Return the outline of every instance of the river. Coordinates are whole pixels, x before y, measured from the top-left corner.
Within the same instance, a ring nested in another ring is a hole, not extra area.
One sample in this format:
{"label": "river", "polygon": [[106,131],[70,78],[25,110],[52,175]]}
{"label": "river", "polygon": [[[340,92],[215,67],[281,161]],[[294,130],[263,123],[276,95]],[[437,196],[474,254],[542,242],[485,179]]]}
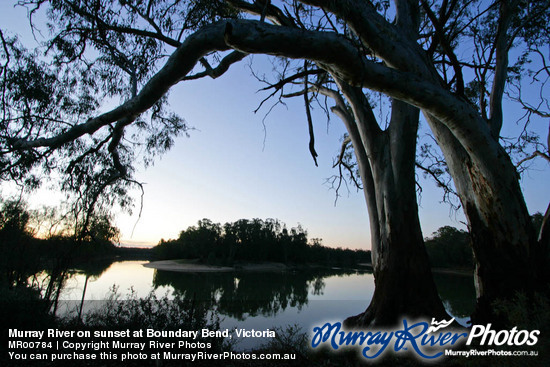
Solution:
{"label": "river", "polygon": [[[310,331],[313,326],[321,325],[328,321],[340,321],[350,316],[363,312],[370,302],[374,289],[373,275],[367,271],[334,269],[330,270],[307,270],[276,272],[187,273],[162,271],[144,267],[144,261],[123,261],[90,268],[73,274],[66,282],[62,296],[62,301],[78,301],[65,303],[67,309],[79,305],[85,288],[85,300],[88,306],[107,297],[114,285],[122,295],[134,292],[142,298],[152,291],[160,296],[176,292],[188,298],[192,297],[200,301],[215,300],[221,321],[221,328],[240,328],[260,330],[272,329],[275,327],[284,328],[289,325],[297,325],[305,332]],[[475,293],[472,277],[452,274],[435,274],[434,277],[441,297],[448,312],[464,325],[474,307]],[[239,349],[247,349],[257,346],[262,340],[241,340]]]}

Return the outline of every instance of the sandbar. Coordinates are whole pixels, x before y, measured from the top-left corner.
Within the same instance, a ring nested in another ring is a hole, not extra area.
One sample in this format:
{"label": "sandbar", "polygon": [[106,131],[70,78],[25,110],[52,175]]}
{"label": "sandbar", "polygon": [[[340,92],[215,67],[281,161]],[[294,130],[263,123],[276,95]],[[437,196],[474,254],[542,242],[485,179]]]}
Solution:
{"label": "sandbar", "polygon": [[178,261],[179,260],[164,260],[160,261],[153,261],[142,265],[145,267],[166,271],[187,272],[216,272],[245,271],[284,271],[289,269],[286,265],[279,263],[242,264],[233,267],[225,266],[219,266],[195,263]]}

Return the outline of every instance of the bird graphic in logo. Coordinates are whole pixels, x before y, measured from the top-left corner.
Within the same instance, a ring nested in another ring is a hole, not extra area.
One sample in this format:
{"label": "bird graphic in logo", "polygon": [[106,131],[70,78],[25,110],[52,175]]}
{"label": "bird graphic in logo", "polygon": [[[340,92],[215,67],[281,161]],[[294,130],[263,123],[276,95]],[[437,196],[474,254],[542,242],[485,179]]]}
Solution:
{"label": "bird graphic in logo", "polygon": [[445,328],[449,326],[454,322],[455,318],[453,318],[450,320],[449,321],[443,320],[439,322],[432,318],[431,326],[428,328],[427,333],[434,333],[439,330]]}

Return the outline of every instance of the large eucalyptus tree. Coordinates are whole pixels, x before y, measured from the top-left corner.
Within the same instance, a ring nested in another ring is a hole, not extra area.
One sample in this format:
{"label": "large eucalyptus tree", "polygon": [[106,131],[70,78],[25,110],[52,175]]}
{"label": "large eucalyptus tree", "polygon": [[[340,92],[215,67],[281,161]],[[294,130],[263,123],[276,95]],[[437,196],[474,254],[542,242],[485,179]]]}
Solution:
{"label": "large eucalyptus tree", "polygon": [[[37,62],[37,54],[26,53],[15,40],[2,33],[2,129],[0,157],[2,178],[34,182],[29,176],[38,165],[47,172],[59,167],[66,174],[65,188],[76,189],[89,212],[101,200],[112,201],[112,192],[122,199],[132,180],[133,142],[142,141],[152,153],[168,149],[174,136],[186,129],[182,119],[166,111],[166,94],[175,84],[202,77],[218,77],[249,54],[265,54],[292,60],[306,60],[289,76],[284,74],[274,88],[281,93],[285,86],[301,81],[307,112],[311,93],[325,93],[336,100],[335,112],[345,121],[356,155],[370,214],[377,292],[369,309],[355,321],[385,323],[403,313],[444,315],[433,286],[418,223],[413,170],[418,109],[422,111],[446,159],[469,224],[475,257],[478,300],[474,321],[492,319],[491,303],[519,291],[531,291],[548,281],[543,266],[548,244],[536,239],[518,181],[516,170],[498,137],[505,119],[501,109],[508,78],[520,75],[510,64],[509,55],[514,48],[543,57],[540,73],[548,73],[545,55],[538,49],[548,44],[549,1],[429,1],[395,0],[392,5],[386,1],[334,0],[272,1],[131,1],[27,0],[31,15],[43,7],[47,7],[53,33],[45,62]],[[389,127],[383,131],[372,117],[365,89],[392,97],[392,115]],[[99,101],[123,96],[123,102],[105,112]],[[122,136],[133,133],[131,142]]]}

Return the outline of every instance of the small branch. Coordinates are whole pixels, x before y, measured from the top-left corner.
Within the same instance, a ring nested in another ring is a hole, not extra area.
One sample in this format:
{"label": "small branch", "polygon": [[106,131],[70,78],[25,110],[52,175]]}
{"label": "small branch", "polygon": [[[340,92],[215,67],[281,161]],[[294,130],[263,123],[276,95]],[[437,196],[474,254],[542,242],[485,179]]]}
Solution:
{"label": "small branch", "polygon": [[351,179],[358,190],[362,190],[363,188],[361,184],[359,183],[351,166],[348,164],[344,162],[342,162],[341,165],[347,169],[349,173]]}
{"label": "small branch", "polygon": [[98,144],[95,147],[91,148],[82,154],[77,158],[71,161],[65,170],[66,173],[71,173],[76,165],[83,161],[86,156],[97,153],[101,148],[102,147],[111,139],[112,135],[110,135]]}
{"label": "small branch", "polygon": [[331,27],[334,32],[338,33],[338,29],[337,28],[334,24],[330,18],[330,16],[325,9],[322,9],[324,15]]}
{"label": "small branch", "polygon": [[261,13],[260,22],[264,22],[265,20],[268,8],[271,4],[271,0],[263,0],[264,4],[263,8]]}
{"label": "small branch", "polygon": [[282,94],[281,97],[284,98],[291,98],[299,96],[302,96],[312,91],[312,88],[309,88],[309,90],[302,90],[295,92],[286,94]]}
{"label": "small branch", "polygon": [[533,107],[524,102],[524,101],[518,99],[516,100],[522,104],[522,108],[530,113],[531,113],[543,118],[550,118],[550,114],[549,112],[541,111],[540,110]]}
{"label": "small branch", "polygon": [[509,60],[508,54],[513,40],[508,34],[512,21],[515,12],[510,3],[506,1],[500,2],[498,27],[494,42],[495,66],[495,70],[489,104],[489,126],[494,137],[498,140],[503,122],[503,110],[502,101],[507,80]]}
{"label": "small branch", "polygon": [[432,22],[436,32],[439,42],[443,48],[450,61],[454,71],[456,79],[456,92],[459,96],[464,94],[464,81],[461,68],[460,63],[447,39],[446,40],[445,34],[443,28],[441,24],[425,0],[423,0],[422,5],[428,16]]}
{"label": "small branch", "polygon": [[448,194],[452,194],[458,196],[458,195],[452,188],[448,186],[448,184],[440,180],[437,174],[430,169],[423,166],[418,162],[417,163],[416,161],[415,166],[423,171],[434,179],[439,187],[443,188],[446,193],[446,195]]}
{"label": "small branch", "polygon": [[[317,157],[319,156],[315,150],[315,141],[314,134],[313,123],[311,115],[309,98],[308,97],[308,93],[304,93],[304,101],[306,110],[306,114],[308,123],[308,128],[310,140],[309,143],[309,151],[312,156],[316,166],[318,166]],[[304,80],[304,85],[306,92],[308,89],[308,78],[306,73]],[[307,61],[304,61],[304,70],[307,71],[308,63]]]}
{"label": "small branch", "polygon": [[256,2],[254,4],[241,0],[227,0],[225,1],[238,9],[249,14],[259,16],[262,20],[266,18],[270,20],[272,23],[288,27],[296,27],[294,20],[290,17],[284,14],[281,9],[271,4],[271,1],[267,1],[263,6]]}
{"label": "small branch", "polygon": [[132,238],[136,227],[140,220],[142,216],[143,207],[144,199],[145,192],[143,187],[143,183],[138,182],[134,180],[127,180],[130,182],[135,184],[139,187],[141,191],[140,202],[140,209],[138,215],[138,217],[134,225],[131,234],[131,236]]}
{"label": "small branch", "polygon": [[266,102],[272,98],[276,93],[277,95],[277,90],[273,92],[268,96],[262,100],[258,106],[253,112],[256,113],[261,109],[265,102]]}
{"label": "small branch", "polygon": [[346,137],[342,143],[341,150],[339,156],[339,157],[336,163],[334,163],[333,168],[337,168],[335,167],[342,162],[343,162],[344,155],[346,150],[348,146],[351,142],[351,138],[349,137],[350,136]]}
{"label": "small branch", "polygon": [[238,51],[233,51],[222,59],[216,68],[212,68],[207,61],[202,57],[200,61],[203,66],[207,69],[203,72],[192,75],[187,76],[180,79],[183,81],[194,80],[209,76],[213,79],[215,79],[221,76],[226,72],[227,72],[231,65],[240,61],[245,58],[249,54]]}
{"label": "small branch", "polygon": [[519,161],[516,165],[516,167],[520,167],[521,165],[527,161],[531,160],[537,157],[540,157],[546,160],[550,163],[550,155],[547,154],[537,150],[535,152]]}
{"label": "small branch", "polygon": [[295,74],[289,77],[281,79],[281,80],[274,84],[268,85],[268,86],[261,89],[260,90],[262,91],[274,88],[277,90],[279,90],[285,86],[285,85],[294,81],[298,79],[301,79],[309,75],[321,75],[326,74],[328,73],[324,70],[320,69],[315,69],[311,70],[305,70],[301,72]]}
{"label": "small branch", "polygon": [[[333,165],[333,169],[334,168],[338,167],[339,169],[340,182],[336,190],[337,192],[341,185],[341,181],[343,180],[343,176],[342,172],[341,167],[344,167],[348,172],[350,178],[355,186],[359,190],[363,190],[362,186],[355,175],[353,168],[350,164],[345,161],[345,153],[348,148],[349,144],[351,144],[351,139],[348,135],[342,143],[340,154],[337,160]],[[338,107],[333,107],[336,108]]]}

